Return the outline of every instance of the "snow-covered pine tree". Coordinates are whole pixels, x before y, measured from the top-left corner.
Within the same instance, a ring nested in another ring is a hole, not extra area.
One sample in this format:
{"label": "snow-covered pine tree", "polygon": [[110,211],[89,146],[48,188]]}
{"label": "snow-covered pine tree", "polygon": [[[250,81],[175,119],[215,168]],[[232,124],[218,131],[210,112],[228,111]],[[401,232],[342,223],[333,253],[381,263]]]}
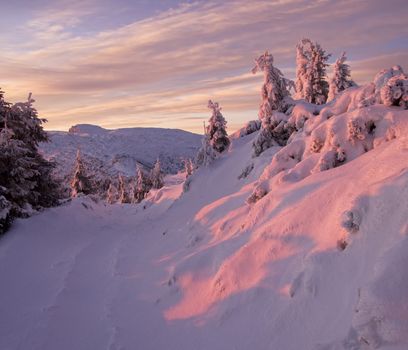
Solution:
{"label": "snow-covered pine tree", "polygon": [[268,148],[286,141],[289,136],[283,122],[278,118],[274,118],[274,113],[279,112],[286,112],[292,104],[292,100],[290,96],[289,89],[294,86],[293,82],[285,78],[280,70],[273,66],[273,56],[267,51],[255,60],[255,67],[251,70],[254,74],[258,71],[264,72],[264,83],[261,92],[262,102],[260,106],[258,116],[261,122],[261,129],[257,139],[253,142],[254,155],[258,156]]}
{"label": "snow-covered pine tree", "polygon": [[106,197],[107,203],[112,204],[116,203],[118,200],[118,190],[113,182],[111,181],[108,188]]}
{"label": "snow-covered pine tree", "polygon": [[217,102],[212,102],[210,99],[208,102],[208,108],[212,110],[212,115],[209,120],[209,124],[206,132],[209,135],[210,143],[217,152],[221,153],[229,147],[230,141],[227,134],[226,129],[226,125],[227,123],[221,112],[221,108]]}
{"label": "snow-covered pine tree", "polygon": [[331,54],[327,54],[318,43],[314,43],[309,39],[302,39],[297,46],[297,58],[296,62],[297,66],[296,73],[296,84],[297,98],[304,99],[310,103],[323,104],[326,102],[328,94],[328,84],[325,79],[327,74],[326,69],[328,65],[327,62]]}
{"label": "snow-covered pine tree", "polygon": [[349,65],[345,63],[347,57],[344,51],[341,56],[336,61],[333,68],[333,75],[330,81],[329,86],[328,102],[334,99],[339,93],[352,86],[356,86],[355,82],[351,78],[350,69]]}
{"label": "snow-covered pine tree", "polygon": [[134,187],[134,202],[139,203],[144,199],[152,187],[152,184],[149,178],[139,166],[137,168],[136,183]]}
{"label": "snow-covered pine tree", "polygon": [[215,159],[217,155],[215,150],[214,149],[211,144],[209,135],[207,133],[203,136],[202,141],[202,145],[197,154],[195,162],[198,167],[201,166],[209,166]]}
{"label": "snow-covered pine tree", "polygon": [[0,91],[0,183],[3,213],[7,210],[9,218],[29,215],[31,211],[56,205],[60,196],[59,186],[51,174],[54,168],[54,164],[45,160],[38,151],[38,142],[48,142],[48,136],[41,125],[47,120],[39,118],[37,112],[32,105],[34,101],[29,94],[27,102],[12,105],[4,100],[4,92]]}
{"label": "snow-covered pine tree", "polygon": [[76,157],[74,174],[71,183],[71,196],[76,197],[81,194],[88,195],[94,192],[93,190],[91,181],[82,160],[80,151],[78,148],[77,152]]}
{"label": "snow-covered pine tree", "polygon": [[129,193],[128,186],[127,182],[124,176],[120,174],[118,178],[119,188],[118,187],[119,197],[119,202],[122,203],[131,203],[131,198]]}
{"label": "snow-covered pine tree", "polygon": [[252,70],[253,75],[259,71],[264,72],[264,83],[261,91],[262,103],[261,103],[258,116],[260,120],[271,117],[273,111],[285,112],[291,104],[289,89],[293,86],[293,82],[290,80],[285,78],[280,70],[273,66],[274,58],[273,60],[273,55],[267,51],[255,60],[255,66]]}
{"label": "snow-covered pine tree", "polygon": [[159,189],[163,187],[164,185],[163,175],[161,171],[161,166],[160,161],[158,158],[154,166],[155,167],[151,170],[150,179],[152,184],[152,188],[157,189]]}
{"label": "snow-covered pine tree", "polygon": [[186,175],[186,178],[192,175],[194,170],[194,166],[193,161],[189,158],[183,160],[184,166],[184,171]]}

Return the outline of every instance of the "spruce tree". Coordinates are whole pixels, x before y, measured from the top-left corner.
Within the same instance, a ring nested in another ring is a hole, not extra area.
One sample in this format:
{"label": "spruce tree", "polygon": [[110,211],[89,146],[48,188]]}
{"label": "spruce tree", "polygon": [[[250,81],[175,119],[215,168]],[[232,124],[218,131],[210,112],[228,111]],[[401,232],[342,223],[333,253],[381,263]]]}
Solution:
{"label": "spruce tree", "polygon": [[131,203],[131,198],[129,193],[128,186],[127,182],[123,175],[120,174],[118,179],[119,185],[119,190],[118,188],[119,194],[119,202],[122,203]]}
{"label": "spruce tree", "polygon": [[226,125],[227,123],[221,112],[221,108],[217,102],[212,102],[210,99],[208,102],[208,108],[212,110],[212,115],[209,120],[209,124],[206,132],[209,138],[211,146],[213,147],[215,151],[221,153],[229,147],[230,141],[227,134],[226,129]]}
{"label": "spruce tree", "polygon": [[81,194],[88,195],[94,192],[92,186],[91,181],[87,172],[86,168],[83,163],[79,149],[78,148],[77,152],[75,164],[75,169],[72,181],[71,182],[71,196],[76,197]]}
{"label": "spruce tree", "polygon": [[304,99],[309,103],[322,104],[326,102],[328,94],[328,84],[325,79],[327,75],[326,70],[328,65],[327,62],[331,55],[326,53],[318,43],[314,43],[309,39],[302,39],[300,43],[297,46],[297,53],[296,86],[297,98]]}
{"label": "spruce tree", "polygon": [[212,147],[210,138],[208,133],[205,133],[205,134],[202,139],[202,145],[197,154],[195,162],[197,166],[209,166],[215,159],[217,155],[216,152],[213,147]]}
{"label": "spruce tree", "polygon": [[349,65],[345,63],[347,57],[344,51],[341,56],[336,61],[334,65],[333,71],[333,75],[330,81],[329,86],[329,92],[327,101],[331,101],[341,92],[350,87],[356,86],[355,82],[351,78],[350,69]]}
{"label": "spruce tree", "polygon": [[[38,151],[38,143],[49,141],[47,133],[43,129],[42,124],[47,120],[39,118],[36,110],[32,105],[34,101],[29,93],[28,102],[11,104],[4,100],[4,93],[0,90],[0,176],[1,218],[7,210],[8,222],[14,217],[28,216],[34,210],[56,205],[60,196],[59,186],[52,176],[52,171],[56,165],[44,159]],[[5,227],[1,222],[0,226]]]}
{"label": "spruce tree", "polygon": [[136,183],[134,189],[134,202],[139,203],[144,199],[152,187],[152,184],[149,178],[140,167],[137,168]]}
{"label": "spruce tree", "polygon": [[159,160],[158,158],[152,170],[150,175],[150,179],[152,184],[152,188],[157,189],[159,189],[163,187],[164,185],[163,175],[161,171],[161,165]]}
{"label": "spruce tree", "polygon": [[113,182],[110,182],[107,192],[106,199],[109,204],[113,204],[117,202],[118,198],[118,190]]}
{"label": "spruce tree", "polygon": [[255,60],[256,65],[252,70],[253,74],[261,70],[264,74],[264,81],[261,92],[262,102],[260,106],[258,116],[261,122],[261,129],[253,144],[254,151],[254,155],[258,156],[268,148],[281,143],[285,143],[289,136],[283,124],[274,117],[274,113],[279,112],[287,112],[292,104],[290,96],[289,89],[294,86],[293,82],[285,78],[280,70],[273,66],[273,56],[267,51]]}

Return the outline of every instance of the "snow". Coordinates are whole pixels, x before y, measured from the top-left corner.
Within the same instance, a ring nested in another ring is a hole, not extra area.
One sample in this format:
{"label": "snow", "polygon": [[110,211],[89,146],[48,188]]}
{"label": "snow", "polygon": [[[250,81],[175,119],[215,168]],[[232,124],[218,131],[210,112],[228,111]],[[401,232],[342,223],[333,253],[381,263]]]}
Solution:
{"label": "snow", "polygon": [[[151,191],[140,204],[108,204],[81,197],[27,219],[19,219],[0,241],[0,349],[273,349],[298,350],[374,349],[401,350],[408,348],[408,273],[407,267],[408,220],[408,112],[399,107],[372,105],[359,109],[355,102],[367,87],[349,89],[315,113],[307,103],[298,106],[293,117],[302,128],[286,147],[273,146],[254,159],[252,145],[259,132],[232,137],[231,147],[206,167],[201,167],[189,177],[189,191],[183,192],[184,173],[166,176],[164,188]],[[326,170],[316,167],[334,146],[344,149],[347,159]],[[349,134],[349,122],[358,118],[374,121],[376,128],[360,139],[356,133]],[[262,185],[265,195],[249,205],[247,199]],[[315,138],[321,139],[322,145],[310,147]]]}
{"label": "snow", "polygon": [[201,144],[201,136],[180,130],[172,129],[148,128],[129,128],[113,130],[108,130],[95,125],[81,124],[70,128],[69,132],[50,132],[51,143],[43,143],[40,148],[45,157],[56,161],[58,166],[58,174],[63,178],[70,175],[74,166],[76,153],[79,148],[84,158],[103,168],[105,173],[112,174],[122,173],[127,176],[134,176],[137,164],[149,169],[153,168],[155,161],[160,158],[162,169],[167,173],[174,173],[183,168],[182,158],[194,158]]}

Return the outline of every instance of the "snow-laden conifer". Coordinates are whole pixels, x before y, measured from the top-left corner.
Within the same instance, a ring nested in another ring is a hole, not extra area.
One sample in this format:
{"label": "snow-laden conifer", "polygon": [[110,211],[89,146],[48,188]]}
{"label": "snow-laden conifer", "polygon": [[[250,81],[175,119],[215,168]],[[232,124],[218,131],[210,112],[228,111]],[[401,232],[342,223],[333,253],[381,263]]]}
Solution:
{"label": "snow-laden conifer", "polygon": [[329,86],[329,92],[327,101],[333,100],[339,93],[352,86],[356,86],[355,82],[351,78],[350,67],[345,62],[347,58],[344,51],[341,56],[336,61],[333,68],[333,75],[330,81]]}
{"label": "snow-laden conifer", "polygon": [[328,65],[327,62],[331,54],[327,54],[318,43],[314,43],[309,39],[303,39],[297,44],[296,71],[296,97],[300,99],[305,99],[308,103],[323,104],[326,102],[328,94],[328,84],[326,80],[326,69]]}
{"label": "snow-laden conifer", "polygon": [[138,166],[137,168],[136,181],[134,188],[134,202],[139,203],[144,199],[152,187],[152,183],[148,175]]}
{"label": "snow-laden conifer", "polygon": [[124,176],[120,174],[118,178],[119,188],[118,187],[119,197],[119,202],[122,203],[131,203],[131,199],[128,187],[128,184]]}
{"label": "snow-laden conifer", "polygon": [[76,197],[81,194],[87,195],[93,192],[92,184],[88,174],[86,168],[83,163],[80,151],[78,148],[77,152],[75,164],[75,168],[73,178],[71,182],[71,196]]}
{"label": "snow-laden conifer", "polygon": [[48,141],[48,136],[41,125],[47,120],[39,118],[36,110],[32,105],[34,101],[30,94],[27,101],[23,103],[10,104],[4,100],[4,93],[0,90],[0,185],[3,204],[7,202],[9,216],[15,217],[29,215],[32,211],[57,204],[60,194],[58,185],[51,175],[54,168],[54,164],[44,159],[38,151],[38,143]]}
{"label": "snow-laden conifer", "polygon": [[273,55],[267,51],[256,59],[255,60],[255,66],[252,70],[253,75],[259,71],[263,72],[264,76],[264,81],[261,92],[262,101],[260,106],[258,115],[260,120],[271,117],[273,111],[285,112],[288,108],[290,104],[290,97],[289,88],[293,86],[293,82],[285,78],[280,70],[273,65],[274,61]]}
{"label": "snow-laden conifer", "polygon": [[207,127],[207,133],[210,139],[210,143],[214,149],[216,151],[220,153],[227,149],[230,143],[226,130],[226,125],[227,123],[221,112],[221,108],[217,102],[212,102],[210,99],[208,102],[208,108],[212,110],[212,115],[209,120],[209,124]]}
{"label": "snow-laden conifer", "polygon": [[106,199],[109,204],[113,204],[117,202],[118,200],[118,190],[114,183],[112,182],[110,182],[107,192]]}
{"label": "snow-laden conifer", "polygon": [[152,185],[152,188],[157,189],[159,189],[163,187],[164,185],[163,175],[161,171],[161,166],[160,161],[158,158],[154,166],[154,167],[151,172],[150,176],[150,180]]}
{"label": "snow-laden conifer", "polygon": [[208,134],[206,133],[203,137],[202,141],[202,145],[197,154],[196,158],[196,162],[197,166],[209,166],[215,159],[217,155],[216,152],[213,147],[212,147],[210,138]]}

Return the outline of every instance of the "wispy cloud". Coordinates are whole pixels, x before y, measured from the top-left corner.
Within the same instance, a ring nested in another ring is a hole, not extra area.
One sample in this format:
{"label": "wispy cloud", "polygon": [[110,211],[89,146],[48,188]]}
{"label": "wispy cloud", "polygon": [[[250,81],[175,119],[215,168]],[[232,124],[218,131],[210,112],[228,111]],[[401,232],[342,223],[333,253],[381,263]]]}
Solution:
{"label": "wispy cloud", "polygon": [[247,111],[248,119],[253,118],[258,105],[258,94],[261,78],[248,74],[255,56],[267,48],[274,54],[276,64],[292,77],[294,72],[295,43],[303,36],[310,36],[336,55],[344,49],[348,51],[355,79],[361,82],[369,81],[378,68],[407,62],[408,45],[407,11],[403,1],[392,1],[386,7],[382,1],[311,1],[306,4],[299,0],[277,1],[252,1],[235,0],[226,2],[213,1],[184,4],[141,20],[131,21],[115,28],[90,30],[86,23],[93,18],[107,14],[93,1],[70,2],[70,6],[48,7],[37,12],[25,23],[20,25],[19,37],[10,35],[3,55],[0,59],[1,86],[15,99],[30,89],[36,94],[40,112],[50,119],[49,127],[67,129],[72,123],[91,122],[108,126],[155,125],[177,127],[200,131],[201,125],[195,118],[207,116],[206,105],[208,98],[218,99],[223,106],[226,117],[236,126],[244,119],[243,112]]}

